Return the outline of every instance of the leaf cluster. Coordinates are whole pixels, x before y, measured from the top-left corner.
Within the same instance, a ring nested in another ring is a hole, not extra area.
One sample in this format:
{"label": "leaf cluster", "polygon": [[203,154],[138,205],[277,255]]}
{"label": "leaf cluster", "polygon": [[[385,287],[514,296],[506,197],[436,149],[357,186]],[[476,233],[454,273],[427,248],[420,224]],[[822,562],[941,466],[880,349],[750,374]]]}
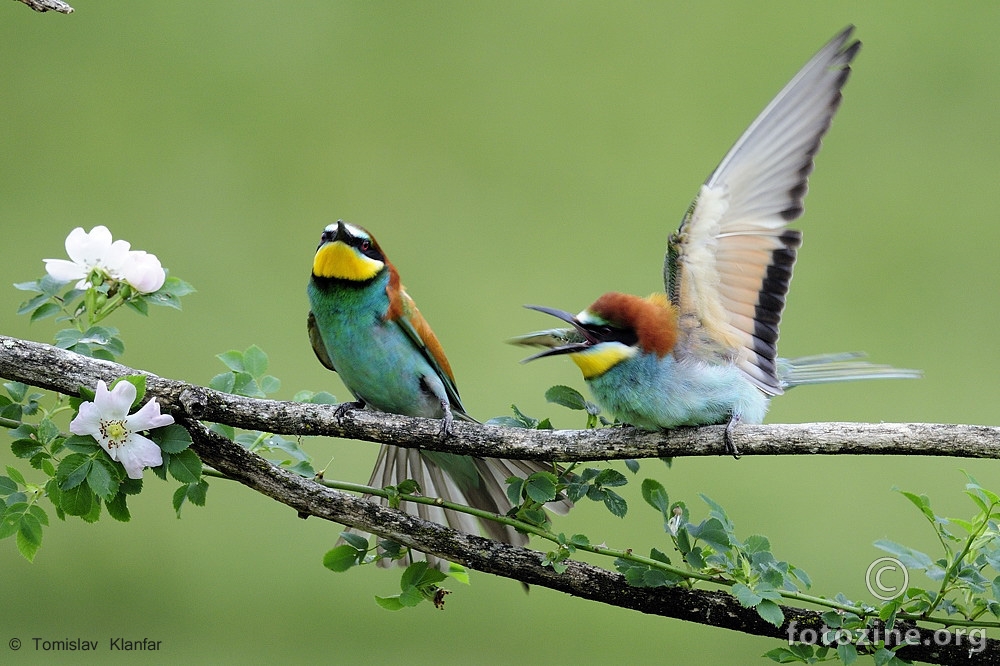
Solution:
{"label": "leaf cluster", "polygon": [[[244,351],[230,350],[216,356],[229,370],[215,375],[209,383],[209,387],[222,392],[254,398],[264,398],[280,389],[280,380],[267,372],[269,364],[269,356],[256,345],[252,345]],[[279,466],[306,477],[313,477],[316,473],[311,458],[301,447],[299,441],[293,441],[276,434],[257,431],[237,432],[234,427],[213,423],[212,429]],[[319,404],[336,404],[336,398],[329,393],[302,391],[294,396],[295,401]]]}
{"label": "leaf cluster", "polygon": [[[93,391],[81,386],[81,398],[72,398],[66,406],[59,397],[56,410],[45,410],[39,402],[42,394],[28,393],[24,384],[9,383],[4,385],[7,395],[0,400],[4,416],[17,420],[38,413],[41,417],[36,424],[21,421],[12,431],[12,453],[43,475],[43,481],[31,481],[17,468],[7,467],[7,476],[0,476],[0,496],[5,501],[0,516],[0,539],[16,535],[18,548],[26,559],[32,562],[42,542],[42,528],[49,525],[48,514],[39,502],[46,498],[61,521],[73,515],[87,522],[95,522],[101,517],[102,505],[113,519],[124,522],[131,520],[126,498],[142,491],[142,480],[128,478],[124,471],[91,436],[65,435],[55,423],[54,416],[60,411],[78,407],[82,400],[93,396]],[[175,494],[174,505],[178,513],[183,499],[203,505],[208,484],[201,478],[202,468],[200,458],[190,449],[191,439],[189,433],[177,424],[151,430],[149,436],[162,449],[163,463],[152,471],[165,481],[168,474],[183,484]],[[120,378],[137,386],[136,407],[145,394],[145,375]]]}

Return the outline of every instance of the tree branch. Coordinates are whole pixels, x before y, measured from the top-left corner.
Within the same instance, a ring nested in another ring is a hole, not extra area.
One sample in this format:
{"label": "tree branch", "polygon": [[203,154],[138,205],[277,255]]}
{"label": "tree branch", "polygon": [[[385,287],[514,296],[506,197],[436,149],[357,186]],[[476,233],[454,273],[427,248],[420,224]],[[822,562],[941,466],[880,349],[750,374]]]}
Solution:
{"label": "tree branch", "polygon": [[[646,433],[629,428],[608,428],[595,431],[538,431],[455,423],[456,436],[438,442],[439,425],[436,421],[359,411],[337,420],[332,406],[248,399],[149,374],[116,363],[89,358],[47,345],[0,335],[0,377],[75,396],[81,385],[93,387],[99,379],[109,382],[126,375],[146,374],[148,396],[155,396],[192,435],[194,448],[203,461],[230,478],[293,509],[301,516],[314,516],[360,529],[474,569],[615,606],[783,640],[799,640],[804,630],[820,631],[823,623],[819,612],[782,605],[786,623],[776,628],[725,592],[674,587],[639,588],[628,585],[623,575],[578,561],[567,561],[568,567],[562,574],[542,565],[542,553],[454,530],[325,486],[278,467],[202,425],[202,420],[277,433],[346,437],[458,453],[529,459],[583,460],[691,455],[725,455],[721,427],[689,428],[660,433]],[[914,424],[808,424],[799,426],[741,426],[737,431],[738,444],[745,454],[858,453],[946,455],[1000,458],[1000,428]],[[898,633],[917,642],[898,651],[901,658],[943,664],[968,663],[970,641],[942,640],[941,633],[897,621]],[[1000,665],[1000,640],[983,640],[976,663]]]}
{"label": "tree branch", "polygon": [[[89,358],[44,344],[0,336],[0,376],[75,396],[80,385],[94,387],[99,378],[109,383],[124,375],[147,374],[147,391],[177,418],[185,417],[278,434],[311,435],[354,439],[461,454],[491,457],[552,461],[607,460],[640,458],[727,455],[723,436],[724,426],[673,429],[659,432],[647,432],[625,426],[585,431],[569,430],[530,430],[454,422],[454,436],[439,442],[440,425],[437,421],[359,410],[338,419],[333,406],[245,398],[178,381],[160,377],[116,363]],[[739,425],[734,429],[734,440],[743,455],[918,455],[1000,459],[1000,428],[968,425],[922,424],[811,423],[805,424]]]}
{"label": "tree branch", "polygon": [[59,0],[17,0],[28,6],[38,12],[54,11],[66,14],[73,13],[74,9],[68,4]]}
{"label": "tree branch", "polygon": [[[541,565],[543,557],[539,552],[464,533],[329,488],[279,468],[195,421],[187,420],[182,424],[191,431],[196,451],[205,462],[243,484],[296,510],[301,517],[310,515],[368,531],[418,550],[455,562],[472,569],[564,592],[581,598],[651,614],[783,640],[797,640],[806,629],[817,633],[824,624],[819,612],[782,605],[786,622],[779,628],[764,621],[754,610],[742,607],[734,596],[724,592],[673,587],[641,588],[629,586],[622,575],[579,561],[567,561],[568,567],[562,574]],[[911,637],[918,643],[897,652],[901,658],[940,664],[969,663],[969,647],[956,640],[945,641],[940,633],[903,622],[897,622],[898,635]],[[975,663],[1000,665],[1000,640],[987,639]]]}

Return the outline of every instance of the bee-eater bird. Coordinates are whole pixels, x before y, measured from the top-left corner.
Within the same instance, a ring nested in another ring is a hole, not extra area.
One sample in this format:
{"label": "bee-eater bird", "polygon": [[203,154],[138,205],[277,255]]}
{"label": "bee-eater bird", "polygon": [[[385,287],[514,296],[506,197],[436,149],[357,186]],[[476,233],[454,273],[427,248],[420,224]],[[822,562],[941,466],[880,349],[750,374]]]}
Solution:
{"label": "bee-eater bird", "polygon": [[[314,256],[311,278],[307,289],[311,308],[308,318],[308,333],[314,352],[322,364],[338,374],[358,402],[342,405],[339,414],[365,406],[379,411],[442,420],[442,437],[450,434],[453,418],[475,422],[463,409],[451,367],[438,340],[401,284],[398,272],[370,233],[357,226],[340,221],[325,228]],[[369,485],[382,488],[411,478],[419,484],[423,494],[501,514],[512,508],[506,494],[506,478],[554,469],[544,463],[463,456],[382,445]],[[469,533],[476,533],[476,521],[471,516],[433,506],[404,502],[402,507],[414,515]],[[527,536],[497,522],[482,521],[486,532],[494,539],[521,545],[527,543]],[[549,506],[563,513],[569,504],[557,501]]]}
{"label": "bee-eater bird", "polygon": [[703,185],[676,232],[669,237],[663,272],[665,291],[646,298],[608,292],[577,315],[541,306],[526,306],[569,322],[571,329],[552,329],[514,338],[511,342],[547,348],[526,360],[567,353],[578,366],[598,403],[621,422],[650,430],[686,425],[727,424],[726,444],[735,456],[731,430],[737,422],[761,423],[771,397],[794,385],[859,379],[916,377],[921,373],[858,361],[859,354],[822,355],[788,361],[777,358],[778,327],[802,235],[786,226],[801,215],[813,159],[841,101],[841,91],[861,43],[850,39],[853,27],[846,28],[818,52],[776,96],[737,141]]}

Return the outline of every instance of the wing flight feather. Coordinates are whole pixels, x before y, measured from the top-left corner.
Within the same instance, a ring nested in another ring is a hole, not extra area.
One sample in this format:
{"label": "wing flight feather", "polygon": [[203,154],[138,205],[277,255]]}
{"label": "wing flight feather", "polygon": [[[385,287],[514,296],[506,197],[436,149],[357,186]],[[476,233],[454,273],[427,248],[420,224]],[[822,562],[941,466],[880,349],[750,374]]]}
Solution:
{"label": "wing flight feather", "polygon": [[783,392],[775,367],[778,327],[802,234],[786,225],[801,215],[813,159],[839,105],[842,87],[850,74],[850,65],[861,45],[850,37],[854,27],[848,27],[821,49],[775,97],[738,140],[704,184],[676,234],[671,235],[664,268],[666,291],[680,311],[681,333],[680,353],[697,351],[703,358],[707,352],[736,363],[751,381],[770,396]]}

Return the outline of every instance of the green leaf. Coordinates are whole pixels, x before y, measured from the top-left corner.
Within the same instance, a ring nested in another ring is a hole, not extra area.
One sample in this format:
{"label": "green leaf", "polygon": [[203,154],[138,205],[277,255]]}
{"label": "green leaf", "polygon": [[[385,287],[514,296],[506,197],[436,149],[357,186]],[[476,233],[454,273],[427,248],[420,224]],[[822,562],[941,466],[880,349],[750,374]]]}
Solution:
{"label": "green leaf", "polygon": [[96,453],[101,447],[92,436],[72,435],[61,443],[66,448],[77,453],[89,455]]}
{"label": "green leaf", "polygon": [[243,353],[236,350],[231,350],[215,356],[226,365],[231,371],[236,373],[241,372],[245,372]]}
{"label": "green leaf", "polygon": [[523,428],[534,429],[539,425],[539,420],[522,413],[518,407],[512,403],[511,407],[515,417],[522,425]]}
{"label": "green leaf", "polygon": [[49,296],[45,294],[39,294],[21,304],[16,313],[18,315],[26,314],[34,311],[49,301]]}
{"label": "green leaf", "polygon": [[771,650],[761,655],[779,663],[803,663],[804,661],[796,653],[792,652],[790,648],[786,647],[779,647]]}
{"label": "green leaf", "polygon": [[48,418],[43,418],[39,423],[37,430],[37,437],[39,442],[46,445],[50,444],[54,440],[61,435],[59,427],[52,421]]}
{"label": "green leaf", "polygon": [[449,562],[448,576],[457,581],[469,585],[470,583],[470,579],[468,571],[465,567],[452,562]]}
{"label": "green leaf", "polygon": [[154,429],[151,433],[151,439],[164,451],[171,454],[177,454],[187,449],[191,445],[192,441],[190,434],[185,428],[177,424],[172,424],[167,426]]}
{"label": "green leaf", "polygon": [[411,495],[422,491],[418,483],[412,479],[405,479],[398,483],[396,487],[399,493],[404,494]]}
{"label": "green leaf", "polygon": [[929,498],[925,495],[918,495],[914,493],[893,488],[895,490],[905,497],[919,509],[927,518],[933,522],[935,520],[935,516],[930,507],[930,503]]}
{"label": "green leaf", "polygon": [[0,504],[0,539],[7,538],[17,533],[22,516],[27,512],[28,505],[25,501],[12,503],[5,507]]}
{"label": "green leaf", "polygon": [[91,456],[79,453],[73,453],[62,460],[57,469],[57,478],[60,488],[64,491],[74,488],[83,483],[88,476],[93,465],[93,459]]}
{"label": "green leaf", "polygon": [[203,477],[199,482],[190,484],[187,485],[187,491],[186,495],[188,501],[197,506],[205,506],[207,497],[207,491],[210,485]]}
{"label": "green leaf", "polygon": [[525,426],[522,422],[511,416],[497,416],[486,421],[484,425],[519,428],[525,428]]}
{"label": "green leaf", "polygon": [[729,535],[722,522],[718,519],[713,517],[708,519],[697,526],[690,526],[689,531],[692,536],[710,545],[717,550],[724,551],[729,549],[732,545]]}
{"label": "green leaf", "polygon": [[80,342],[84,334],[81,332],[74,329],[62,329],[54,335],[55,346],[63,349],[67,349],[74,346]]}
{"label": "green leaf", "polygon": [[120,481],[119,468],[107,457],[95,458],[86,476],[87,484],[94,493],[105,501],[109,501],[117,494]]}
{"label": "green leaf", "polygon": [[748,608],[754,608],[764,599],[743,583],[735,583],[732,588],[732,593],[743,607]]}
{"label": "green leaf", "polygon": [[120,522],[129,522],[130,518],[130,513],[127,506],[127,497],[126,493],[119,491],[110,501],[106,501],[105,504],[109,514],[112,518]]}
{"label": "green leaf", "polygon": [[42,470],[48,477],[54,477],[56,473],[56,468],[50,460],[51,456],[45,452],[41,452],[31,459],[30,462],[33,468]]}
{"label": "green leaf", "polygon": [[641,493],[643,498],[650,506],[659,511],[665,518],[669,519],[670,515],[670,505],[667,492],[661,483],[653,479],[644,479],[641,485]]}
{"label": "green leaf", "polygon": [[628,481],[624,475],[616,470],[611,468],[606,468],[601,471],[594,480],[595,485],[606,487],[617,487],[627,485]]}
{"label": "green leaf", "polygon": [[140,493],[142,489],[143,482],[142,478],[136,479],[129,478],[125,477],[122,481],[119,487],[120,491],[121,492],[127,495],[136,495]]}
{"label": "green leaf", "polygon": [[400,603],[405,607],[413,607],[419,605],[424,599],[423,593],[414,585],[403,590],[398,597]]}
{"label": "green leaf", "polygon": [[41,544],[42,538],[42,528],[38,521],[31,514],[25,514],[21,519],[19,528],[16,539],[17,547],[22,556],[30,562],[33,562],[35,556]]}
{"label": "green leaf", "polygon": [[766,536],[758,535],[750,535],[744,543],[744,548],[745,552],[751,555],[758,553],[769,552],[771,548],[769,541]]}
{"label": "green leaf", "polygon": [[323,560],[323,566],[328,569],[335,572],[343,572],[358,564],[359,564],[359,550],[348,544],[343,544],[332,549],[325,554]]}
{"label": "green leaf", "polygon": [[643,583],[645,587],[653,587],[670,586],[673,582],[665,571],[658,569],[649,568],[643,575]]}
{"label": "green leaf", "polygon": [[847,642],[842,642],[837,645],[837,654],[839,659],[843,662],[844,666],[851,666],[858,658],[857,648],[854,644]]}
{"label": "green leaf", "polygon": [[610,490],[605,491],[604,503],[607,509],[614,515],[620,518],[624,518],[627,512],[628,508],[626,500],[616,493]]}
{"label": "green leaf", "polygon": [[309,399],[308,402],[315,404],[337,404],[337,398],[332,394],[325,391],[315,392]]}
{"label": "green leaf", "polygon": [[784,616],[780,606],[773,601],[764,598],[756,607],[756,609],[761,618],[768,622],[776,627],[780,627],[784,622]]}
{"label": "green leaf", "polygon": [[243,370],[256,379],[263,377],[267,370],[268,366],[268,356],[256,345],[252,345],[243,353]]}
{"label": "green leaf", "polygon": [[25,384],[20,382],[5,382],[3,385],[13,401],[19,403],[23,401],[29,387]]}
{"label": "green leaf", "polygon": [[400,601],[399,596],[385,597],[374,596],[375,600],[378,605],[384,609],[396,611],[400,610],[405,607]]}
{"label": "green leaf", "polygon": [[548,402],[563,406],[573,410],[585,410],[587,402],[583,395],[576,390],[570,387],[562,385],[556,385],[548,389],[545,393],[545,397]]}
{"label": "green leaf", "polygon": [[626,466],[633,474],[637,474],[640,468],[640,462],[634,459],[626,459],[622,462],[624,462]]}
{"label": "green leaf", "polygon": [[710,507],[710,515],[715,517],[720,522],[727,526],[731,526],[731,522],[728,517],[723,507],[710,498],[703,494],[699,494],[700,498]]}
{"label": "green leaf", "polygon": [[341,538],[355,550],[366,552],[369,547],[369,542],[367,538],[359,534],[345,531],[341,533]]}
{"label": "green leaf", "polygon": [[671,560],[666,554],[654,547],[650,549],[650,558],[658,562],[669,565],[671,564]]}
{"label": "green leaf", "polygon": [[146,299],[140,296],[136,298],[131,298],[125,302],[126,305],[143,316],[148,316],[148,304]]}
{"label": "green leaf", "polygon": [[206,481],[203,479],[195,483],[189,483],[182,485],[176,489],[172,497],[172,504],[178,519],[181,517],[181,510],[185,502],[189,501],[198,506],[204,506],[208,485]]}
{"label": "green leaf", "polygon": [[438,583],[442,582],[447,579],[447,574],[434,567],[428,567],[417,583],[417,588],[425,588],[434,586]]}
{"label": "green leaf", "polygon": [[378,541],[378,547],[381,551],[379,555],[382,558],[394,561],[402,558],[409,552],[408,548],[397,542],[387,539],[382,539]]}
{"label": "green leaf", "polygon": [[170,454],[169,467],[170,474],[178,481],[182,483],[196,483],[201,480],[202,468],[202,462],[192,449],[187,449],[176,454]]}
{"label": "green leaf", "polygon": [[888,540],[882,539],[873,543],[875,547],[894,555],[905,567],[910,568],[924,570],[929,570],[935,567],[934,563],[928,555],[903,545]]}
{"label": "green leaf", "polygon": [[32,504],[28,509],[28,513],[34,517],[41,525],[48,526],[49,522],[48,516],[44,509],[36,504]]}
{"label": "green leaf", "polygon": [[54,303],[48,302],[50,303],[44,303],[35,309],[30,316],[30,321],[34,322],[38,320],[58,314],[61,310],[60,306]]}
{"label": "green leaf", "polygon": [[522,490],[525,480],[517,476],[513,476],[506,479],[507,485],[506,491],[508,499],[512,506],[518,506],[521,504],[522,496]]}
{"label": "green leaf", "polygon": [[8,477],[6,476],[0,476],[0,497],[5,497],[18,491],[18,484]]}
{"label": "green leaf", "polygon": [[281,383],[279,379],[271,375],[266,375],[261,378],[259,383],[262,391],[266,394],[271,394],[276,392],[280,389]]}
{"label": "green leaf", "polygon": [[234,373],[234,381],[233,394],[254,398],[266,398],[265,394],[261,390],[256,379],[252,377],[249,373],[243,372]]}
{"label": "green leaf", "polygon": [[553,473],[541,471],[534,473],[527,477],[524,484],[524,490],[530,499],[536,502],[543,504],[556,498],[556,486],[558,479]]}
{"label": "green leaf", "polygon": [[42,290],[40,286],[38,281],[31,281],[27,282],[15,283],[12,285],[15,289],[23,291],[41,292]]}
{"label": "green leaf", "polygon": [[178,520],[181,516],[181,510],[186,500],[187,490],[187,484],[178,487],[174,492],[172,496],[172,505]]}
{"label": "green leaf", "polygon": [[401,590],[416,586],[428,569],[428,565],[426,561],[421,560],[412,563],[406,568],[401,576],[400,584]]}
{"label": "green leaf", "polygon": [[235,376],[234,372],[225,372],[217,375],[212,378],[209,383],[209,387],[215,390],[225,393],[232,393],[235,385]]}
{"label": "green leaf", "polygon": [[144,301],[155,305],[171,307],[180,310],[181,308],[180,297],[193,293],[195,290],[189,283],[172,276],[168,276],[165,281],[163,286],[154,293],[142,295],[140,298]]}
{"label": "green leaf", "polygon": [[92,512],[95,499],[94,493],[89,487],[84,484],[80,484],[69,488],[60,490],[60,507],[67,515],[80,516],[87,516]]}
{"label": "green leaf", "polygon": [[21,486],[26,485],[26,481],[22,474],[17,469],[10,466],[6,466],[6,470],[10,478],[16,483]]}

